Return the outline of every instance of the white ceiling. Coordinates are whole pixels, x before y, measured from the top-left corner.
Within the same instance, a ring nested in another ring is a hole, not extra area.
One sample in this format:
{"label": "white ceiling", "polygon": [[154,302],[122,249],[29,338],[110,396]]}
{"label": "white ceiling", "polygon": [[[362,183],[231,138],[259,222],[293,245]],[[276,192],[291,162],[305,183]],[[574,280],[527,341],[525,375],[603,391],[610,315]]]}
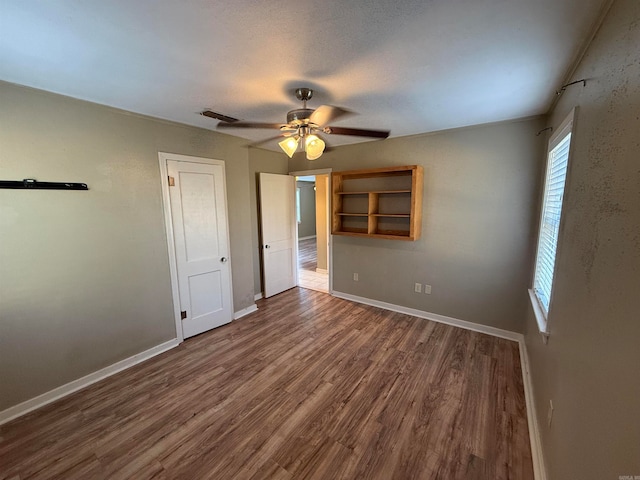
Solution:
{"label": "white ceiling", "polygon": [[[0,79],[156,117],[215,130],[217,121],[198,115],[205,107],[243,120],[285,122],[287,110],[301,107],[292,90],[307,85],[315,90],[310,109],[325,103],[345,107],[359,114],[339,120],[336,125],[390,130],[393,137],[518,118],[545,113],[583,43],[588,37],[605,0],[329,0],[323,1],[239,0],[0,0]],[[274,135],[278,131],[232,129],[223,132],[259,141]],[[332,146],[367,140],[359,137],[331,136]]]}

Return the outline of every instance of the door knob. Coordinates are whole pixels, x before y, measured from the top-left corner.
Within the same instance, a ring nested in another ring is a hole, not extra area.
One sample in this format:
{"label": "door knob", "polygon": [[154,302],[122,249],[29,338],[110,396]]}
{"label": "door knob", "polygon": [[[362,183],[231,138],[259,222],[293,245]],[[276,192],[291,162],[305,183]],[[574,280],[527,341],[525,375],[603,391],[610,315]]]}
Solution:
{"label": "door knob", "polygon": [[223,257],[219,260],[223,263],[226,263],[227,262],[227,258],[225,257]]}
{"label": "door knob", "polygon": [[270,245],[265,245],[265,249],[271,248],[270,247]]}

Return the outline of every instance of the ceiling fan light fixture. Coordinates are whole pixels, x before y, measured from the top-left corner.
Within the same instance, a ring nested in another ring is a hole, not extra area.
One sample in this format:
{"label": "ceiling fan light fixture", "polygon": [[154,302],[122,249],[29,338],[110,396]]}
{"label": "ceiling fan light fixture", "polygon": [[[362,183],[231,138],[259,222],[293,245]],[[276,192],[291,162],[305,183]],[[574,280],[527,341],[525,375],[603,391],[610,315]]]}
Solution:
{"label": "ceiling fan light fixture", "polygon": [[297,136],[293,136],[286,138],[278,143],[282,150],[291,158],[292,158],[298,147],[298,140],[299,140]]}
{"label": "ceiling fan light fixture", "polygon": [[325,143],[322,139],[315,135],[312,134],[305,137],[305,147],[306,155],[308,160],[314,160],[320,157],[324,151],[325,147]]}
{"label": "ceiling fan light fixture", "polygon": [[322,105],[315,109],[307,108],[307,101],[313,97],[313,90],[309,88],[297,88],[295,92],[297,99],[303,102],[302,108],[294,109],[287,113],[287,120],[286,124],[274,123],[240,121],[232,117],[208,110],[203,111],[202,115],[219,120],[217,128],[240,128],[275,129],[280,131],[280,135],[251,144],[251,147],[286,137],[277,144],[291,159],[299,148],[304,150],[308,159],[313,160],[319,158],[325,150],[325,142],[313,133],[344,135],[384,139],[389,137],[390,131],[330,126],[330,123],[351,113],[349,110],[331,105]]}

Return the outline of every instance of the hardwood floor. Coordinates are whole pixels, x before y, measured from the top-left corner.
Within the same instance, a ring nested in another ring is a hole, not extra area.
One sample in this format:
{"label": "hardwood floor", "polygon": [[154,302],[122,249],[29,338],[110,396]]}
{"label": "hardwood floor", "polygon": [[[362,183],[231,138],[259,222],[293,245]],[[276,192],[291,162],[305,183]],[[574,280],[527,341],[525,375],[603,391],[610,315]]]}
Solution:
{"label": "hardwood floor", "polygon": [[258,303],[260,311],[187,341],[175,349],[0,427],[0,480],[41,479],[382,479],[507,479],[528,480],[533,478],[524,398],[517,343],[347,301],[310,290],[296,288]]}
{"label": "hardwood floor", "polygon": [[317,267],[317,241],[315,237],[311,238],[306,238],[298,241],[298,264],[300,269],[307,270],[315,272]]}

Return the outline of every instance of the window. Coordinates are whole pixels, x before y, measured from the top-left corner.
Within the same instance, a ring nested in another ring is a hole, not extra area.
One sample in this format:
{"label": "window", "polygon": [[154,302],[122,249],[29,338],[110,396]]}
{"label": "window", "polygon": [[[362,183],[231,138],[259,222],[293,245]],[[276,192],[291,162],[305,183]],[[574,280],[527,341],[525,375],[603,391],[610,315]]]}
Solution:
{"label": "window", "polygon": [[542,208],[538,239],[533,286],[529,292],[540,331],[544,333],[549,333],[547,327],[549,310],[552,297],[557,245],[563,204],[563,200],[570,148],[574,111],[572,111],[552,136],[549,142]]}

